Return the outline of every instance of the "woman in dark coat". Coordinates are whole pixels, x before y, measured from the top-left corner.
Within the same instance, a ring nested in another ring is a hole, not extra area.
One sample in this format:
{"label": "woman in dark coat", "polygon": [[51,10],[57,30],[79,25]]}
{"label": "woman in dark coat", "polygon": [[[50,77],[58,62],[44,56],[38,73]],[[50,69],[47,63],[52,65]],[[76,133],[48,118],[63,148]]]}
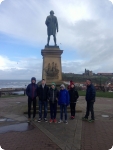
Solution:
{"label": "woman in dark coat", "polygon": [[75,117],[76,107],[76,103],[79,96],[77,90],[76,91],[74,83],[71,83],[71,86],[69,91],[70,99],[70,105],[71,115],[71,119],[74,119]]}

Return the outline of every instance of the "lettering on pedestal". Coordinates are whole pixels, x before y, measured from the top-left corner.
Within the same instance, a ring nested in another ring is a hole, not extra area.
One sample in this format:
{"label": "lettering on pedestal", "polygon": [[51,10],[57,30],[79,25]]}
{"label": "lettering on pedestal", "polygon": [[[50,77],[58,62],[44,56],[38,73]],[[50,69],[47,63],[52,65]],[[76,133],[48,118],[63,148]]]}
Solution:
{"label": "lettering on pedestal", "polygon": [[58,74],[59,72],[58,68],[57,63],[52,62],[52,64],[50,63],[48,63],[48,65],[45,69],[45,71],[47,78],[58,78]]}

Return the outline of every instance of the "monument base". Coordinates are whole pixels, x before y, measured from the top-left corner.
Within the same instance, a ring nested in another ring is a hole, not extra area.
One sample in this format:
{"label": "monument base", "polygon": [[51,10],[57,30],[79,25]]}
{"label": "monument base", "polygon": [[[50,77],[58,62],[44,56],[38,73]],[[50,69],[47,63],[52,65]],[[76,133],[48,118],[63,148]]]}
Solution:
{"label": "monument base", "polygon": [[59,46],[45,46],[45,49],[41,50],[41,53],[43,57],[42,75],[42,79],[45,79],[46,80],[46,84],[49,85],[51,85],[52,82],[54,82],[58,85],[62,84],[62,74],[61,59],[61,55],[63,52],[63,50],[60,50]]}

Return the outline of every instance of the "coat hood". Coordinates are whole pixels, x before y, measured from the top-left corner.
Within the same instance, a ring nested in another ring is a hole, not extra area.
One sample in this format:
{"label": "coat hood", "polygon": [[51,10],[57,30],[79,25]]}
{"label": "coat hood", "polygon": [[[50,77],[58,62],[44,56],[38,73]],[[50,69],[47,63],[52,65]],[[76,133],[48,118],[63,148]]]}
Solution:
{"label": "coat hood", "polygon": [[33,77],[32,76],[31,81],[32,83],[32,79],[33,81],[34,79],[36,84],[36,79],[37,78]]}
{"label": "coat hood", "polygon": [[61,84],[60,89],[62,86],[65,90],[65,85],[63,84]]}

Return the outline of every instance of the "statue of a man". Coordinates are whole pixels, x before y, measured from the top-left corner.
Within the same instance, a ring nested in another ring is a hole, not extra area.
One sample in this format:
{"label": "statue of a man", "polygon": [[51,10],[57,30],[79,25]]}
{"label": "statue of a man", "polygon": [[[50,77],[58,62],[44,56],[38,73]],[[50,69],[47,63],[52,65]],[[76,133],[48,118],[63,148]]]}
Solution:
{"label": "statue of a man", "polygon": [[47,46],[49,46],[50,36],[53,35],[55,45],[56,47],[56,29],[58,33],[58,25],[57,18],[58,17],[54,16],[54,11],[50,11],[50,15],[48,16],[47,17],[45,23],[47,26],[47,32],[48,36],[47,41]]}

